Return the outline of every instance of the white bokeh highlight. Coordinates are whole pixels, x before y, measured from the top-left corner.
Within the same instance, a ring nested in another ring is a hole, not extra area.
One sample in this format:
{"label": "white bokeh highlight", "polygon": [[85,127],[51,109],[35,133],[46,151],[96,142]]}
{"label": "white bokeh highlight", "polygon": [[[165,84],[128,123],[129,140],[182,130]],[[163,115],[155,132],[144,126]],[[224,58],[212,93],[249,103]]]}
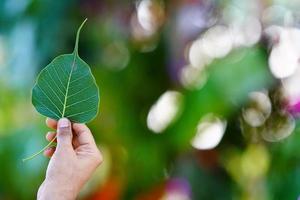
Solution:
{"label": "white bokeh highlight", "polygon": [[287,28],[275,26],[267,28],[266,33],[273,37],[277,37],[277,43],[273,44],[273,47],[269,59],[269,66],[272,73],[275,77],[281,79],[286,78],[294,74],[300,65],[300,29],[294,28]]}
{"label": "white bokeh highlight", "polygon": [[191,143],[194,148],[201,150],[209,150],[215,148],[220,142],[223,137],[224,134],[226,129],[227,122],[217,117],[212,114],[208,114],[203,118],[200,121],[197,127],[197,131],[195,136],[192,140]]}
{"label": "white bokeh highlight", "polygon": [[147,125],[149,129],[156,133],[160,133],[162,132],[171,124],[178,114],[180,110],[182,98],[182,94],[178,92],[174,91],[168,91],[163,94],[151,108],[148,114],[147,119]]}

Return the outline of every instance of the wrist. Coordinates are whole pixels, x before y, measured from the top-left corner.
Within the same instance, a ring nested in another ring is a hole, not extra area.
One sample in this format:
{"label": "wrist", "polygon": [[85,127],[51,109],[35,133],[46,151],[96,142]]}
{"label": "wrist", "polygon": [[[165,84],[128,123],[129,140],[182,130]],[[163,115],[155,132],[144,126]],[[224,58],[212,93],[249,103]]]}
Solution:
{"label": "wrist", "polygon": [[40,200],[53,200],[51,199],[60,200],[75,200],[79,192],[76,188],[71,186],[73,185],[67,184],[62,184],[56,183],[52,181],[46,179],[40,187],[37,195],[37,199]]}

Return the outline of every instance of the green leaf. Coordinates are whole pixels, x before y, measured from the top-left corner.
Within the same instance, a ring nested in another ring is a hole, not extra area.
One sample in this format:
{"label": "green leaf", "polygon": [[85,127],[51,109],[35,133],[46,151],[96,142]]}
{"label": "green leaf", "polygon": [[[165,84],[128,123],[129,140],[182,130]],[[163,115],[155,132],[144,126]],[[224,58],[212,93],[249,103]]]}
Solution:
{"label": "green leaf", "polygon": [[86,19],[79,28],[77,32],[76,41],[74,51],[72,54],[67,54],[56,57],[54,60],[41,71],[33,88],[32,93],[32,103],[38,112],[46,116],[56,120],[65,117],[74,122],[83,123],[91,121],[98,113],[99,101],[100,100],[98,87],[92,74],[89,66],[78,56],[78,44],[80,31],[87,19]]}

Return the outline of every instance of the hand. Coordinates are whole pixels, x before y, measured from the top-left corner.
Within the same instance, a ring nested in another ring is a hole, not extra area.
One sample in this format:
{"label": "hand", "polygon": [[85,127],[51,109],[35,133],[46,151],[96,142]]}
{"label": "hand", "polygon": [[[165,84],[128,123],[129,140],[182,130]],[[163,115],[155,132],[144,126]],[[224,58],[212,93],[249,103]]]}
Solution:
{"label": "hand", "polygon": [[59,199],[68,200],[74,200],[77,196],[83,186],[88,180],[96,169],[102,162],[102,156],[88,127],[84,124],[80,124],[76,123],[72,124],[69,120],[65,118],[61,119],[57,122],[54,120],[48,118],[46,121],[47,126],[54,129],[57,129],[57,132],[48,132],[46,136],[46,140],[50,141],[57,137],[57,146],[48,148],[44,151],[44,155],[51,158],[47,168],[46,177],[44,181],[40,187],[37,195],[39,200],[46,200],[50,199],[61,200]]}

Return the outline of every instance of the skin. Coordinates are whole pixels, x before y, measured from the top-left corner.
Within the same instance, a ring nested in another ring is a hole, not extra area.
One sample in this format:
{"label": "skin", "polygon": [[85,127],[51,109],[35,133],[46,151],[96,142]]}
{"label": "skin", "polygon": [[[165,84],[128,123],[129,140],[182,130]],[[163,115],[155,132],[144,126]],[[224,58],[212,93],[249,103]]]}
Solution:
{"label": "skin", "polygon": [[49,148],[44,151],[44,156],[51,158],[48,165],[45,179],[39,188],[37,196],[37,200],[75,200],[81,189],[91,176],[96,169],[103,161],[102,155],[97,147],[91,132],[85,124],[71,123],[68,119],[64,118],[57,121],[47,118],[46,123],[48,127],[57,130],[52,132],[48,132],[46,135],[46,140],[51,141],[56,136],[57,146]]}

